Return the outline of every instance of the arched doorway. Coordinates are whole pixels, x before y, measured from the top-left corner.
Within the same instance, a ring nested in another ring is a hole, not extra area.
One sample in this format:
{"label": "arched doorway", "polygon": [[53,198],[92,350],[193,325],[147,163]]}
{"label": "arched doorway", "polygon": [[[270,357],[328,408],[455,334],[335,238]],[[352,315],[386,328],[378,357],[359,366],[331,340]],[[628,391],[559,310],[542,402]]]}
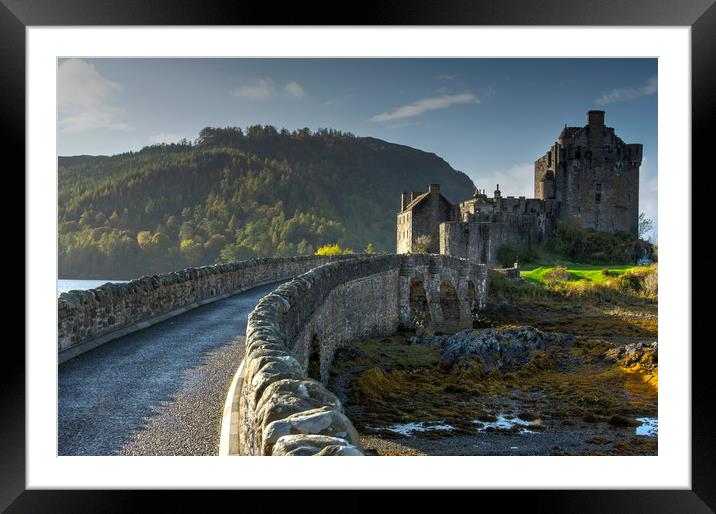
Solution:
{"label": "arched doorway", "polygon": [[452,284],[448,282],[442,282],[440,289],[440,303],[443,315],[443,321],[445,322],[460,321],[459,300],[456,290]]}

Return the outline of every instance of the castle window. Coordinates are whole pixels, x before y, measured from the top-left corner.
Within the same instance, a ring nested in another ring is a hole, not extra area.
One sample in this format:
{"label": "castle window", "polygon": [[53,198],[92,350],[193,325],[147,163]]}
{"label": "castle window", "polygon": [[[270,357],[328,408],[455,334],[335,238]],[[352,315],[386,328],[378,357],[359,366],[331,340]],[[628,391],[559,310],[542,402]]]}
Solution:
{"label": "castle window", "polygon": [[596,191],[595,198],[596,202],[600,202],[601,200],[601,184],[596,184]]}

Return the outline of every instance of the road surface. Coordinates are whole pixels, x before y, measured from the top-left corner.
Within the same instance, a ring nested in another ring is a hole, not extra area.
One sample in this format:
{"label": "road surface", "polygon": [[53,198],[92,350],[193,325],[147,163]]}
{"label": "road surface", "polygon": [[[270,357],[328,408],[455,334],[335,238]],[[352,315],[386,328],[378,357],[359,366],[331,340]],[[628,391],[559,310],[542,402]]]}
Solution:
{"label": "road surface", "polygon": [[232,297],[202,306],[148,328],[115,340],[60,365],[58,372],[58,455],[217,455],[223,406],[231,380],[243,357],[247,317],[260,298],[276,288],[277,283],[253,289]]}

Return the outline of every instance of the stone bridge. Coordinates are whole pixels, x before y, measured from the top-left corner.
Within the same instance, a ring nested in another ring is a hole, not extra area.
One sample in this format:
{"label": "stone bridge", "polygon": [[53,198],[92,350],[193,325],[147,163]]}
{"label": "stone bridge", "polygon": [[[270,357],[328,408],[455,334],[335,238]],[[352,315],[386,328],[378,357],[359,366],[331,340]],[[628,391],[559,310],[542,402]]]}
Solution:
{"label": "stone bridge", "polygon": [[105,343],[173,317],[192,309],[262,285],[274,283],[295,277],[325,263],[353,257],[348,255],[333,256],[312,256],[277,258],[265,258],[192,268],[159,275],[147,276],[125,283],[108,283],[92,290],[63,292],[58,299],[58,358],[61,363]]}
{"label": "stone bridge", "polygon": [[356,341],[395,333],[400,327],[451,331],[472,326],[471,310],[482,305],[486,293],[487,271],[484,265],[443,255],[408,254],[357,258],[323,265],[279,287],[261,300],[249,317],[246,338],[246,352],[240,375],[240,386],[237,393],[236,443],[238,453],[248,455],[361,455],[362,451],[357,432],[345,415],[337,397],[325,388],[335,351]]}
{"label": "stone bridge", "polygon": [[[266,284],[293,278],[260,299],[248,318],[243,359],[228,395],[222,392],[231,414],[223,420],[225,453],[252,455],[362,455],[357,432],[344,414],[339,400],[325,387],[335,351],[356,341],[394,333],[401,328],[447,333],[472,326],[472,311],[483,304],[487,286],[486,266],[444,255],[408,254],[403,255],[308,257],[262,259],[193,269],[135,280],[126,284],[109,284],[93,290],[60,295],[58,302],[59,320],[58,352],[60,363],[109,341],[181,314],[188,310]],[[84,362],[73,359],[71,368],[63,367],[61,384],[72,376],[84,377],[61,389],[61,405],[65,389],[81,395],[82,382],[99,366],[96,358]],[[153,327],[152,331],[160,333],[140,343],[125,337],[111,346],[132,348],[138,344],[151,345],[171,328]],[[106,372],[96,380],[99,384],[108,377]],[[117,355],[117,351],[107,351],[106,355]]]}

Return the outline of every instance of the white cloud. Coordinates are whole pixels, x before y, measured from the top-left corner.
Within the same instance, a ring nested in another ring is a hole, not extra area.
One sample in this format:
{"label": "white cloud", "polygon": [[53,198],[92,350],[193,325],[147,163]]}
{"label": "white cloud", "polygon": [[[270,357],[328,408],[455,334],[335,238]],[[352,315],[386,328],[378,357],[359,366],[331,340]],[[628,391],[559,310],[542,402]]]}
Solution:
{"label": "white cloud", "polygon": [[58,123],[61,131],[66,132],[72,132],[103,128],[126,130],[132,128],[120,120],[127,112],[116,104],[116,94],[123,89],[123,85],[108,80],[99,73],[94,65],[80,59],[68,59],[60,63],[58,67],[57,87],[59,119]]}
{"label": "white cloud", "polygon": [[259,79],[254,84],[242,86],[234,90],[234,95],[240,98],[251,100],[265,100],[273,95],[274,89],[272,82],[268,79]]}
{"label": "white cloud", "polygon": [[644,212],[654,223],[654,227],[650,234],[645,235],[654,239],[654,241],[658,241],[658,174],[650,169],[647,158],[643,158],[640,170],[639,199],[639,212]]}
{"label": "white cloud", "polygon": [[523,196],[530,198],[534,196],[534,163],[521,163],[514,165],[507,169],[482,172],[471,177],[477,188],[485,190],[490,197],[498,183],[503,197],[510,196],[518,197]]}
{"label": "white cloud", "polygon": [[172,143],[176,143],[185,138],[184,136],[179,134],[173,133],[169,133],[163,132],[150,137],[150,142],[153,144],[158,144],[165,143],[169,144]]}
{"label": "white cloud", "polygon": [[[254,83],[241,86],[233,90],[233,95],[248,100],[265,100],[278,95],[279,92],[271,79],[257,79]],[[281,89],[280,93],[288,97],[300,99],[306,95],[305,91],[301,85],[294,81],[290,81]]]}
{"label": "white cloud", "polygon": [[399,107],[391,111],[375,115],[370,121],[383,122],[419,116],[425,112],[446,108],[456,104],[475,103],[479,103],[479,99],[470,93],[464,93],[455,95],[447,95],[438,97],[422,99],[411,104]]}
{"label": "white cloud", "polygon": [[604,93],[599,97],[594,100],[595,104],[604,105],[616,102],[631,100],[645,96],[651,95],[657,93],[658,89],[658,82],[657,77],[651,77],[646,83],[640,86],[636,86],[623,88],[613,89],[608,92]]}
{"label": "white cloud", "polygon": [[285,93],[296,98],[301,98],[305,96],[305,92],[301,85],[296,82],[292,81],[287,84],[284,88]]}
{"label": "white cloud", "polygon": [[457,75],[453,75],[446,74],[442,75],[434,76],[435,80],[446,80],[450,81],[454,80],[459,76]]}

